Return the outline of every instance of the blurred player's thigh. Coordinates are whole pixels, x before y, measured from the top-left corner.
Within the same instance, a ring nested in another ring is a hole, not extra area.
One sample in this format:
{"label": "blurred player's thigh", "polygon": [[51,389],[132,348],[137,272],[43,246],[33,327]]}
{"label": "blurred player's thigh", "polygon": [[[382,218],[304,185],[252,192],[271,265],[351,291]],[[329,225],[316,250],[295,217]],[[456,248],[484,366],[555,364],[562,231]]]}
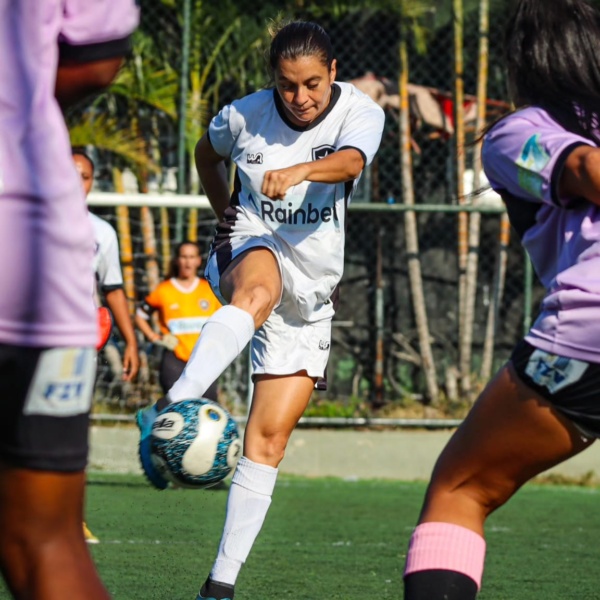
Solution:
{"label": "blurred player's thigh", "polygon": [[0,397],[4,426],[4,435],[0,437],[0,459],[8,465],[28,469],[61,472],[84,471],[87,462],[89,414],[95,375],[95,350],[91,348],[31,348],[0,344]]}

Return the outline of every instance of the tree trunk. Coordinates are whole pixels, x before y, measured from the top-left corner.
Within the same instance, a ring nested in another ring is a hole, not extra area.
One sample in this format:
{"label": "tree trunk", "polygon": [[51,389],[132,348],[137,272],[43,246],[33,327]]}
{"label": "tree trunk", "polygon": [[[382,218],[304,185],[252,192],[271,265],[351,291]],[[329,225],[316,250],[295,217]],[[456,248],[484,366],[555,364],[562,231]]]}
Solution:
{"label": "tree trunk", "polygon": [[492,371],[493,361],[493,356],[499,312],[504,290],[506,271],[508,247],[510,239],[510,225],[508,217],[505,212],[501,217],[500,225],[499,244],[492,297],[488,312],[482,362],[480,372],[480,378],[484,381],[489,380]]}
{"label": "tree trunk", "polygon": [[187,239],[191,241],[198,242],[198,208],[190,208],[188,216],[188,234]]}
{"label": "tree trunk", "polygon": [[168,272],[171,258],[171,247],[170,230],[168,210],[165,206],[160,207],[160,219],[161,241],[161,263],[163,276]]}
{"label": "tree trunk", "polygon": [[[427,395],[432,404],[437,404],[439,400],[439,393],[434,360],[431,345],[420,264],[416,215],[414,211],[406,211],[405,216],[405,228],[406,246],[408,258],[408,271],[412,301],[419,340],[420,353],[427,386]],[[412,155],[408,90],[408,74],[409,68],[406,36],[401,23],[401,37],[399,47],[401,71],[399,81],[400,107],[400,146],[402,185],[402,197],[405,204],[414,205],[414,190],[412,172]]]}
{"label": "tree trunk", "polygon": [[[468,253],[466,269],[465,298],[463,329],[461,340],[460,357],[461,386],[462,392],[468,394],[471,390],[471,365],[473,330],[475,314],[475,303],[477,291],[477,280],[480,237],[481,214],[477,212],[470,213],[468,232]],[[485,125],[486,113],[488,70],[489,0],[480,0],[479,45],[476,134],[482,131]],[[474,147],[473,168],[473,191],[477,191],[481,186],[480,180],[481,164],[481,142]]]}
{"label": "tree trunk", "polygon": [[158,268],[156,241],[153,216],[150,208],[143,205],[140,209],[141,225],[144,249],[146,272],[149,289],[152,290],[159,284],[160,280],[159,267]]}
{"label": "tree trunk", "polygon": [[[130,313],[133,314],[135,307],[135,285],[132,241],[129,216],[129,207],[122,205],[115,208],[118,235],[120,248],[121,260],[124,284],[124,290],[128,300]],[[124,190],[121,171],[113,167],[113,180],[116,193],[123,193]]]}
{"label": "tree trunk", "polygon": [[[464,150],[464,74],[463,51],[463,24],[464,20],[462,0],[453,0],[452,5],[453,18],[454,62],[454,131],[455,184],[456,198],[459,205],[465,204],[464,189],[464,167],[465,163]],[[461,211],[458,215],[458,313],[459,317],[458,330],[459,367],[462,390],[470,388],[470,365],[465,365],[465,358],[462,354],[464,346],[466,307],[466,272],[468,248],[468,214]]]}

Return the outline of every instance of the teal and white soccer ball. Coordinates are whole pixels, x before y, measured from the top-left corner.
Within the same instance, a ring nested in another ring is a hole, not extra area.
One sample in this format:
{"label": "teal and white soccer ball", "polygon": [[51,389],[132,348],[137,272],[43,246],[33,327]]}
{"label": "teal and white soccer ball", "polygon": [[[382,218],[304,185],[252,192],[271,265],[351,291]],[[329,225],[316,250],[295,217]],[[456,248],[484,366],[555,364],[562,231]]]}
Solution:
{"label": "teal and white soccer ball", "polygon": [[215,402],[205,399],[192,399],[173,403],[159,413],[153,425],[151,440],[151,454],[154,465],[165,479],[179,486],[193,488],[207,488],[219,483],[233,471],[242,452],[242,446],[236,423],[227,410]]}

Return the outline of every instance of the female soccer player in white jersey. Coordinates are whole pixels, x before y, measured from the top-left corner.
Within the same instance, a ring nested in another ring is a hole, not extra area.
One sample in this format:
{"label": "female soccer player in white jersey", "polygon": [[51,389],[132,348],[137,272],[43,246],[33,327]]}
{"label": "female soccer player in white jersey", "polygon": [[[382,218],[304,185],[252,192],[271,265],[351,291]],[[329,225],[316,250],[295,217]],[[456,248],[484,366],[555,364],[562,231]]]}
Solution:
{"label": "female soccer player in white jersey", "polygon": [[[210,318],[183,374],[167,394],[167,403],[200,396],[251,340],[255,387],[251,410],[245,432],[244,453],[236,468],[229,494],[225,526],[216,561],[198,598],[233,599],[233,585],[265,518],[286,444],[309,400],[317,379],[323,375],[329,354],[333,308],[332,297],[343,271],[345,223],[348,204],[364,167],[370,163],[380,144],[384,121],[383,109],[351,85],[335,82],[336,64],[328,35],[320,26],[309,22],[291,22],[276,32],[272,40],[269,60],[275,88],[256,92],[223,108],[196,147],[196,164],[204,189],[220,221],[205,272],[217,295],[227,304]],[[140,453],[146,473],[157,487],[167,486],[145,455],[144,447],[157,408],[151,407],[137,418],[142,434]],[[224,162],[228,157],[237,165],[234,192],[231,196]]]}
{"label": "female soccer player in white jersey", "polygon": [[[492,126],[484,138],[483,165],[492,187],[503,197],[511,220],[546,290],[540,313],[527,335],[517,344],[508,363],[499,370],[438,459],[417,526],[411,538],[405,572],[405,600],[474,600],[481,584],[486,546],[483,536],[485,519],[531,478],[587,448],[600,433],[600,148],[600,11],[583,0],[521,0],[507,26],[506,41],[509,88],[518,109]],[[576,580],[569,598],[578,598]]]}
{"label": "female soccer player in white jersey", "polygon": [[0,0],[0,225],[0,398],[4,430],[0,440],[0,569],[12,596],[18,599],[57,600],[107,600],[109,596],[98,576],[83,537],[82,524],[90,403],[95,374],[94,359],[97,330],[96,312],[90,297],[93,292],[93,239],[81,185],[71,159],[69,136],[60,109],[109,84],[127,52],[129,38],[139,19],[134,0],[105,0],[89,2],[70,0]]}

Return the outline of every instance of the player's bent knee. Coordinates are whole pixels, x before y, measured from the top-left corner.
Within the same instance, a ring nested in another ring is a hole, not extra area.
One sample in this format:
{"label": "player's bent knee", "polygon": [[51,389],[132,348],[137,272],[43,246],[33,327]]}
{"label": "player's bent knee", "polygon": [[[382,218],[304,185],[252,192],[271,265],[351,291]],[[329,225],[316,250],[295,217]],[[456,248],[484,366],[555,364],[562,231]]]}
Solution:
{"label": "player's bent knee", "polygon": [[261,438],[259,442],[250,443],[246,442],[245,455],[253,461],[266,464],[273,466],[278,465],[284,457],[287,444],[288,437],[281,434],[273,434]]}
{"label": "player's bent knee", "polygon": [[514,482],[495,480],[497,481],[484,480],[479,481],[467,480],[466,481],[441,484],[432,484],[427,494],[426,503],[431,507],[441,507],[445,510],[452,508],[459,510],[474,510],[486,517],[507,502],[519,487]]}
{"label": "player's bent knee", "polygon": [[233,295],[231,304],[249,313],[253,318],[257,329],[264,323],[272,311],[279,299],[279,296],[276,290],[271,290],[267,287],[262,285],[256,285],[250,288],[246,288],[242,291]]}

